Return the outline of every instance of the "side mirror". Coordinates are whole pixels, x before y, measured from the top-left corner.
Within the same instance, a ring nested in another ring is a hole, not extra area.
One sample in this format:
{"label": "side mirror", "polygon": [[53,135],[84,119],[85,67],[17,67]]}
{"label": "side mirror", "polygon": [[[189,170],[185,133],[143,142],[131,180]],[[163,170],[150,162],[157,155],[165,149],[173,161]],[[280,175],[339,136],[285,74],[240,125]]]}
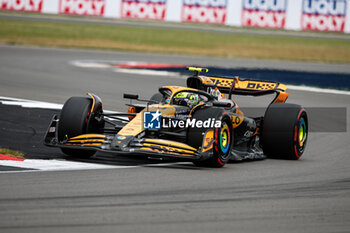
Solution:
{"label": "side mirror", "polygon": [[136,94],[132,94],[124,93],[123,96],[124,99],[137,99],[140,97]]}
{"label": "side mirror", "polygon": [[213,106],[222,107],[231,107],[231,104],[227,102],[221,102],[215,101],[214,103],[213,101]]}

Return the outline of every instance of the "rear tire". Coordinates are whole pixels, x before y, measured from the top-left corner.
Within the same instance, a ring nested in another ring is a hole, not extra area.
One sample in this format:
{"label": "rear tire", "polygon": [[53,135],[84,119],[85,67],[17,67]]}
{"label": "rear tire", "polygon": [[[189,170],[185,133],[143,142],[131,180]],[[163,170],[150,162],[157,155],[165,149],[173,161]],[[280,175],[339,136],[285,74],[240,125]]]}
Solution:
{"label": "rear tire", "polygon": [[307,142],[308,132],[308,120],[306,111],[300,105],[280,103],[273,103],[268,108],[265,113],[262,130],[262,147],[265,155],[271,158],[295,160],[299,159],[303,154]]}
{"label": "rear tire", "polygon": [[[97,130],[97,127],[91,126],[92,122],[89,123],[90,111],[92,104],[92,99],[85,97],[72,97],[66,101],[61,111],[59,120],[58,129],[58,139],[60,142],[66,139],[83,134],[90,133]],[[95,154],[96,150],[69,149],[71,148],[61,148],[62,152],[67,155],[74,156],[72,157],[88,158]]]}
{"label": "rear tire", "polygon": [[[205,108],[197,110],[193,115],[193,118],[204,121],[210,118],[221,121],[221,128],[213,128],[214,133],[213,156],[206,160],[202,161],[196,161],[192,162],[197,166],[202,167],[214,167],[218,168],[222,167],[229,161],[230,157],[231,150],[233,143],[233,131],[231,120],[229,116],[223,109],[217,108]],[[191,146],[198,149],[202,145],[203,139],[203,133],[209,129],[206,128],[196,128],[188,130],[188,136],[187,143]]]}

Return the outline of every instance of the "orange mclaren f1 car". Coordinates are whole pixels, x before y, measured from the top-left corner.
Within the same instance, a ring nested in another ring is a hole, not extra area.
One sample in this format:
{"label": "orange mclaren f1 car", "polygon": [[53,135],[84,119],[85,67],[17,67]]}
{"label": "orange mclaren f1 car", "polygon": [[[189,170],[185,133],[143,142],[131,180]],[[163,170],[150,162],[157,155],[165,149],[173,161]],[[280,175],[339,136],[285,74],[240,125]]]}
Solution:
{"label": "orange mclaren f1 car", "polygon": [[[59,147],[66,155],[81,157],[90,157],[97,151],[105,151],[117,154],[131,155],[142,155],[158,158],[171,158],[190,161],[199,166],[222,167],[230,160],[273,158],[297,160],[304,153],[308,135],[308,120],[306,111],[299,105],[285,103],[289,95],[286,91],[286,86],[275,82],[252,80],[241,80],[237,77],[220,77],[199,75],[201,71],[207,73],[208,69],[191,67],[187,69],[196,72],[193,76],[188,77],[186,87],[174,86],[164,86],[159,88],[159,93],[154,94],[149,100],[141,100],[136,94],[124,94],[124,98],[140,101],[137,105],[130,101],[128,113],[107,113],[103,111],[101,99],[97,96],[89,93],[87,97],[72,97],[65,102],[59,117],[55,115],[50,124],[44,140],[45,145]],[[258,117],[250,117],[245,115],[236,103],[232,99],[233,95],[263,96],[267,94],[275,94],[276,96],[266,110],[264,116]]]}

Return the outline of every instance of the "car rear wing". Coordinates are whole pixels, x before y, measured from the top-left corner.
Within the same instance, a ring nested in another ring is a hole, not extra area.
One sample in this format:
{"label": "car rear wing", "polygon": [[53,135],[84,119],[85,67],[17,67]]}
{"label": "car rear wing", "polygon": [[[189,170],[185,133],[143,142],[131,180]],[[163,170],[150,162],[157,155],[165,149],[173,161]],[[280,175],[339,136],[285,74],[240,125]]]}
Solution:
{"label": "car rear wing", "polygon": [[231,100],[232,94],[239,95],[243,95],[258,96],[276,93],[276,96],[272,102],[273,103],[284,103],[287,99],[289,95],[286,91],[287,87],[283,84],[277,82],[257,80],[240,80],[238,76],[234,77],[201,76],[199,72],[208,72],[208,68],[186,67],[187,70],[195,72],[194,76],[189,77],[187,80],[187,86],[193,88],[209,92],[212,89],[218,88],[219,91],[224,94],[228,94],[228,98]]}
{"label": "car rear wing", "polygon": [[235,94],[248,95],[262,95],[277,91],[286,91],[287,87],[283,84],[275,82],[268,81],[254,80],[241,80],[237,77],[233,78],[219,77],[207,77],[210,78],[214,85],[223,93],[228,94],[231,92]]}
{"label": "car rear wing", "polygon": [[229,98],[231,98],[233,94],[236,95],[243,95],[258,96],[270,94],[276,94],[275,100],[271,101],[275,103],[280,102],[285,102],[289,95],[286,91],[287,87],[283,84],[277,82],[256,80],[250,80],[246,79],[241,81],[238,77],[229,78],[231,77],[200,76],[192,76],[187,79],[187,85],[190,87],[203,90],[208,91],[208,88],[218,88],[221,93],[228,94]]}

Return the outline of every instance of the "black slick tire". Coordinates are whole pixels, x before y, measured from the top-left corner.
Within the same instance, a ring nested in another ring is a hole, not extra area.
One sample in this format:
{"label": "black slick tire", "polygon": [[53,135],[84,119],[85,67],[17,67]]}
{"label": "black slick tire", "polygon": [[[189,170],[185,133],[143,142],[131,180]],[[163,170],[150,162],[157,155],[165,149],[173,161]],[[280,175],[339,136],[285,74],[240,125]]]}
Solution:
{"label": "black slick tire", "polygon": [[308,121],[307,114],[304,108],[299,105],[282,103],[273,103],[267,109],[263,120],[261,144],[265,155],[270,158],[296,160],[300,158],[304,152],[307,141],[308,133]]}
{"label": "black slick tire", "polygon": [[[58,129],[58,140],[62,141],[65,139],[69,138],[83,134],[88,133],[88,126],[90,111],[92,104],[92,99],[85,97],[72,97],[66,101],[61,111],[59,120]],[[74,156],[72,157],[86,158],[91,157],[97,151],[93,150],[72,149],[68,148],[61,148],[62,152],[67,155]]]}
{"label": "black slick tire", "polygon": [[[222,167],[229,161],[230,157],[231,149],[233,144],[233,140],[232,125],[231,120],[229,116],[223,109],[217,108],[205,108],[197,110],[193,115],[193,118],[204,121],[210,118],[221,121],[221,128],[213,128],[214,134],[213,154],[210,158],[202,161],[196,161],[192,162],[197,166],[202,167],[214,167],[218,168]],[[188,130],[187,139],[187,143],[194,148],[198,148],[202,145],[204,132],[208,130],[207,128],[192,128]]]}

